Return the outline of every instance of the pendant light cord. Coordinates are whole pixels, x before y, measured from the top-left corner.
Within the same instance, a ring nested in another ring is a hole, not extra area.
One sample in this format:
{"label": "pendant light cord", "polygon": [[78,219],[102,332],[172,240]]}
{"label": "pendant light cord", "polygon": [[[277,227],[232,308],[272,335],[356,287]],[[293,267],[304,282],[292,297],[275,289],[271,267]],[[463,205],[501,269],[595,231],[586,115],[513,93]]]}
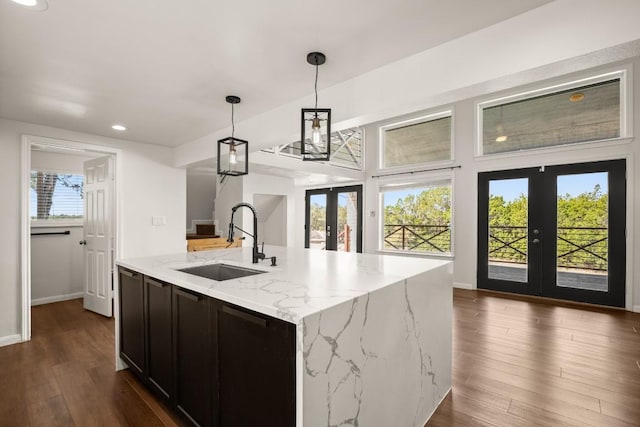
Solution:
{"label": "pendant light cord", "polygon": [[314,86],[315,98],[315,103],[316,117],[317,115],[317,106],[318,94],[317,90],[318,74],[318,64],[316,64],[315,84]]}
{"label": "pendant light cord", "polygon": [[231,114],[232,128],[232,138],[234,138],[235,127],[234,122],[234,105],[233,103],[231,104],[232,110]]}

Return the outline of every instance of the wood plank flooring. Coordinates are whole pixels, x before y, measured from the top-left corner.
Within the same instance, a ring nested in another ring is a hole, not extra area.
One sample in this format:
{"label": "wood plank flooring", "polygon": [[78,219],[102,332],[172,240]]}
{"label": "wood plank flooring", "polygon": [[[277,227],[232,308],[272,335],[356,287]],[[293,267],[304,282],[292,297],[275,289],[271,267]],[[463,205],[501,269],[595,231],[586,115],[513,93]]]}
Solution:
{"label": "wood plank flooring", "polygon": [[[454,290],[453,389],[426,426],[640,426],[640,314],[532,300],[525,297],[507,297],[489,292]],[[114,321],[84,310],[80,299],[33,307],[33,338],[30,342],[0,348],[0,426],[180,426],[182,422],[151,394],[127,371],[115,373],[114,368]]]}
{"label": "wood plank flooring", "polygon": [[114,341],[114,321],[83,309],[81,299],[32,307],[32,341],[0,348],[0,426],[182,426],[181,420],[171,413],[127,371],[115,372]]}
{"label": "wood plank flooring", "polygon": [[428,427],[445,426],[640,426],[640,314],[611,309],[576,305],[516,296],[511,297],[484,291],[469,291],[455,289],[454,296],[453,389],[428,423]]}

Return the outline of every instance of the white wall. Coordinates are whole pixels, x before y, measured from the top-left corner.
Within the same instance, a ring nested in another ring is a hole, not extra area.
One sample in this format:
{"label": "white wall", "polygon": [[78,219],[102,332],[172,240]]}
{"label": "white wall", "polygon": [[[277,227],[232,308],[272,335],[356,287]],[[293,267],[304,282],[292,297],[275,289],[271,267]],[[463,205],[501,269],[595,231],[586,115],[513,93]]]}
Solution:
{"label": "white wall", "polygon": [[186,178],[186,229],[195,232],[195,228],[192,222],[194,220],[213,220],[214,205],[214,201],[216,197],[216,187],[217,175],[213,173],[205,173],[188,171]]}
{"label": "white wall", "polygon": [[281,195],[272,195],[254,194],[254,200],[253,204],[256,209],[258,218],[258,228],[260,232],[260,241],[268,245],[287,246],[287,196]]}
{"label": "white wall", "polygon": [[64,153],[36,150],[32,150],[31,155],[31,166],[33,170],[39,170],[55,172],[61,172],[77,174],[84,174],[83,165],[86,160],[92,159],[101,156],[97,154],[77,153],[70,151],[68,153]]}
{"label": "white wall", "polygon": [[[294,194],[295,188],[293,179],[259,174],[255,173],[251,173],[244,177],[243,192],[242,200],[248,203],[253,203],[256,194],[263,195],[272,195],[285,196],[286,200],[286,218],[294,218],[296,214],[296,206]],[[286,246],[294,246],[296,230],[294,221],[287,221],[286,232]],[[243,221],[246,226],[250,228],[253,220],[249,210],[243,208]],[[251,239],[247,239],[244,245],[251,245]],[[258,232],[262,233],[261,228]],[[259,238],[260,242],[263,238]]]}
{"label": "white wall", "polygon": [[32,233],[57,232],[69,231],[70,235],[43,235],[31,237],[31,300],[33,305],[58,301],[78,296],[84,292],[84,249],[78,242],[83,239],[83,226],[70,226],[68,227],[44,227],[32,228]]}
{"label": "white wall", "polygon": [[[0,244],[0,338],[16,336],[21,333],[21,234],[21,190],[20,186],[21,138],[23,134],[54,138],[120,149],[122,154],[117,164],[118,214],[120,230],[118,249],[120,258],[182,252],[186,250],[184,238],[186,187],[185,170],[173,168],[173,150],[159,146],[109,138],[9,120],[0,119],[0,195],[4,204],[0,218],[0,232],[3,237]],[[167,217],[167,226],[152,226],[151,218],[154,214]]]}

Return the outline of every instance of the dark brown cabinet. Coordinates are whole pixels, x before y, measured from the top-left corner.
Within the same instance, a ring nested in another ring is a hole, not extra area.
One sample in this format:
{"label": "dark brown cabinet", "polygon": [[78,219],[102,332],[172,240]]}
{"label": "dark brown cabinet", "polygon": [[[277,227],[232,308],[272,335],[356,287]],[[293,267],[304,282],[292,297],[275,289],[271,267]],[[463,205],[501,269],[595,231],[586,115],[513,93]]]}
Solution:
{"label": "dark brown cabinet", "polygon": [[225,303],[217,303],[217,347],[218,359],[219,425],[224,427],[270,425],[283,427],[295,425],[295,326],[290,323]]}
{"label": "dark brown cabinet", "polygon": [[173,394],[172,365],[172,353],[173,349],[172,340],[172,285],[146,276],[144,280],[146,319],[147,378],[150,387],[166,400],[170,400]]}
{"label": "dark brown cabinet", "polygon": [[284,427],[295,425],[295,362],[296,328],[293,324],[175,286],[121,267],[119,271],[120,342],[121,356],[136,375],[188,421],[195,425],[229,427],[263,425]]}
{"label": "dark brown cabinet", "polygon": [[211,344],[212,337],[211,324],[210,298],[202,295],[174,287],[173,292],[174,356],[174,376],[176,383],[175,403],[180,412],[197,425],[208,426],[212,424],[213,406],[213,381],[212,374],[213,370]]}
{"label": "dark brown cabinet", "polygon": [[144,376],[146,368],[145,361],[145,318],[144,299],[143,276],[139,273],[122,268],[119,268],[119,293],[120,297],[119,301],[120,321],[120,355],[126,362],[134,373],[140,377]]}

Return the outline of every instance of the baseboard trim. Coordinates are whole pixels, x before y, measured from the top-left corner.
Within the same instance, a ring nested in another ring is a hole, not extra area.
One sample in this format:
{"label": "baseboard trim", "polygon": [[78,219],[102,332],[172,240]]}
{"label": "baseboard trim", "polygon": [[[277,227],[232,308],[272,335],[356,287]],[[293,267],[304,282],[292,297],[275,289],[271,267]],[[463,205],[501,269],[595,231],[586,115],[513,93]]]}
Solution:
{"label": "baseboard trim", "polygon": [[0,337],[0,347],[6,346],[22,342],[21,335],[19,334],[13,334],[15,335],[10,335],[2,337]]}
{"label": "baseboard trim", "polygon": [[640,313],[640,305],[634,305],[632,308],[633,312],[638,313]]}
{"label": "baseboard trim", "polygon": [[470,290],[475,290],[475,288],[472,284],[457,282],[453,282],[453,287],[456,288]]}
{"label": "baseboard trim", "polygon": [[78,292],[76,293],[68,294],[42,298],[34,299],[31,302],[31,306],[46,304],[50,303],[59,302],[75,299],[83,297],[84,293],[82,292]]}

